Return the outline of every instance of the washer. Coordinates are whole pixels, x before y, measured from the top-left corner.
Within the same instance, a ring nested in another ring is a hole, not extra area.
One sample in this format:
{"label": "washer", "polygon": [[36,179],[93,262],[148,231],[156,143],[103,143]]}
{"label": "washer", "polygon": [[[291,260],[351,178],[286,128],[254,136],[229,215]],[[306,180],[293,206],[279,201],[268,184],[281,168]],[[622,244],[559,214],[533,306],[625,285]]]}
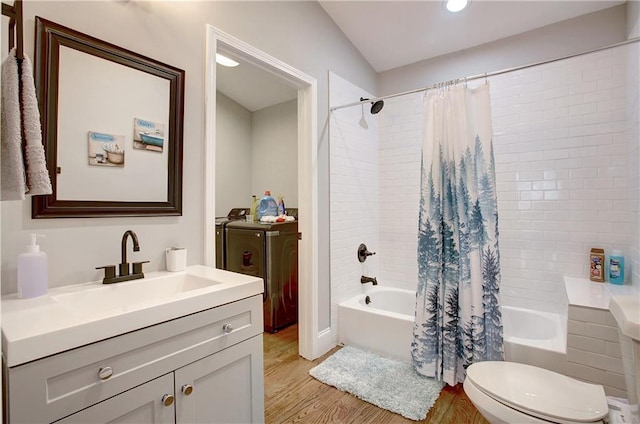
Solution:
{"label": "washer", "polygon": [[298,243],[299,237],[297,221],[278,223],[264,223],[240,221],[228,222],[225,227],[226,239],[226,258],[227,270],[264,278],[263,306],[265,331],[273,333],[284,327],[297,322],[298,290]]}

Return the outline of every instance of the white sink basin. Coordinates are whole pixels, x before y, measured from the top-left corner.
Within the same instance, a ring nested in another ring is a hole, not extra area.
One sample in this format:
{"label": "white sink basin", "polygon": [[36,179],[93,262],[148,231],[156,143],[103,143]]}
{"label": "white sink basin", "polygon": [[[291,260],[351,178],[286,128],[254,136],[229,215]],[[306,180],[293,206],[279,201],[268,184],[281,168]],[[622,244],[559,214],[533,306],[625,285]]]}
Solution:
{"label": "white sink basin", "polygon": [[631,294],[629,295],[622,295],[612,296],[610,301],[609,308],[612,314],[616,320],[621,331],[625,335],[639,342],[640,342],[640,296],[636,294]]}
{"label": "white sink basin", "polygon": [[203,266],[190,266],[186,271],[174,273],[165,271],[145,273],[146,278],[107,285],[97,282],[72,285],[50,289],[48,295],[31,299],[18,299],[15,294],[2,297],[2,348],[5,361],[9,367],[14,366],[121,334],[198,312],[263,293],[263,279]]}
{"label": "white sink basin", "polygon": [[[49,296],[55,301],[72,309],[74,313],[96,313],[116,308],[124,310],[155,302],[160,299],[170,300],[177,295],[221,284],[223,282],[200,277],[185,272],[176,274],[170,274],[112,284],[87,283],[75,288],[73,292],[56,294]],[[85,290],[76,290],[81,287]]]}

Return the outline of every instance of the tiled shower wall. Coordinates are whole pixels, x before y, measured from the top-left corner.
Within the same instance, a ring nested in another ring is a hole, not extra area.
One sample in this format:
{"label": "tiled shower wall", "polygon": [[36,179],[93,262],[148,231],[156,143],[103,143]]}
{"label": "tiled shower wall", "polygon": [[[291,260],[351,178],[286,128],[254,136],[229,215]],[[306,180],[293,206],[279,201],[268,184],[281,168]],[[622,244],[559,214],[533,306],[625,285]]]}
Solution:
{"label": "tiled shower wall", "polygon": [[632,270],[631,276],[632,281],[636,288],[640,289],[640,173],[640,43],[635,43],[629,46],[628,76],[629,86],[628,104],[629,140],[629,153],[628,157],[631,195],[631,211],[633,216],[631,233],[633,236],[630,248],[630,263]]}
{"label": "tiled shower wall", "polygon": [[620,47],[503,75],[492,79],[492,106],[499,204],[504,303],[544,310],[559,311],[564,303],[562,276],[588,277],[588,258],[590,247],[602,247],[608,255],[612,248],[620,248],[630,255],[632,213],[630,203],[632,187],[628,168],[629,138],[627,129],[627,69],[628,47]]}
{"label": "tiled shower wall", "polygon": [[[330,214],[331,314],[331,326],[335,326],[337,322],[337,304],[361,292],[360,276],[364,275],[377,276],[377,256],[370,257],[365,263],[360,263],[357,258],[357,249],[360,243],[365,243],[370,251],[376,251],[379,245],[379,229],[378,144],[377,138],[378,130],[376,119],[369,113],[370,106],[358,107],[336,110],[331,114],[330,129]],[[340,105],[359,101],[360,97],[374,97],[335,74],[330,73],[330,105]]]}
{"label": "tiled shower wall", "polygon": [[[549,311],[561,311],[565,303],[562,276],[588,277],[588,252],[591,247],[603,247],[608,253],[613,248],[622,248],[628,257],[627,268],[637,264],[638,154],[637,102],[628,102],[627,92],[637,93],[637,78],[627,78],[630,50],[638,46],[632,44],[490,78],[500,224],[501,257],[503,278],[502,297],[505,304]],[[417,271],[416,256],[419,191],[422,93],[387,100],[383,111],[375,117],[379,124],[379,213],[378,280],[385,285],[415,289]],[[357,125],[360,110],[354,107],[346,110],[352,112],[350,125]],[[371,154],[365,141],[354,152],[367,157]],[[334,126],[332,121],[332,162],[341,158],[333,148]],[[627,113],[636,118],[629,133]],[[332,239],[335,210],[332,197]],[[629,112],[633,103],[636,111]]]}

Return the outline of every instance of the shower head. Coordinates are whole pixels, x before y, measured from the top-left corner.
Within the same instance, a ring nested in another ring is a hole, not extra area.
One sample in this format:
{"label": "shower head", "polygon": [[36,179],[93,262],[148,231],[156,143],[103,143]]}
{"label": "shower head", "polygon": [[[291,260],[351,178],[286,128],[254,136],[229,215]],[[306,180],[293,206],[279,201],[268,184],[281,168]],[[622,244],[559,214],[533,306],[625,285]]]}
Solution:
{"label": "shower head", "polygon": [[[379,100],[375,102],[371,102],[372,106],[370,110],[371,114],[375,114],[379,113],[382,109],[384,105],[384,101],[383,100]],[[370,99],[361,97],[359,101],[365,101]]]}

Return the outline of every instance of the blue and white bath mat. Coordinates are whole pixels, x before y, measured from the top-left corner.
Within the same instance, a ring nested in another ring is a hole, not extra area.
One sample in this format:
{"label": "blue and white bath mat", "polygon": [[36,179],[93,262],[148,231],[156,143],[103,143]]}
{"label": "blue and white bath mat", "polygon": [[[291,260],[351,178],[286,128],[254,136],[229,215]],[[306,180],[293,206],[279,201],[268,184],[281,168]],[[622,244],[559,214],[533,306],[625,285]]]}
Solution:
{"label": "blue and white bath mat", "polygon": [[311,376],[322,382],[352,394],[363,400],[413,420],[423,420],[437,399],[442,388],[442,383],[418,374],[410,364],[387,358],[349,346],[345,346],[308,372]]}

